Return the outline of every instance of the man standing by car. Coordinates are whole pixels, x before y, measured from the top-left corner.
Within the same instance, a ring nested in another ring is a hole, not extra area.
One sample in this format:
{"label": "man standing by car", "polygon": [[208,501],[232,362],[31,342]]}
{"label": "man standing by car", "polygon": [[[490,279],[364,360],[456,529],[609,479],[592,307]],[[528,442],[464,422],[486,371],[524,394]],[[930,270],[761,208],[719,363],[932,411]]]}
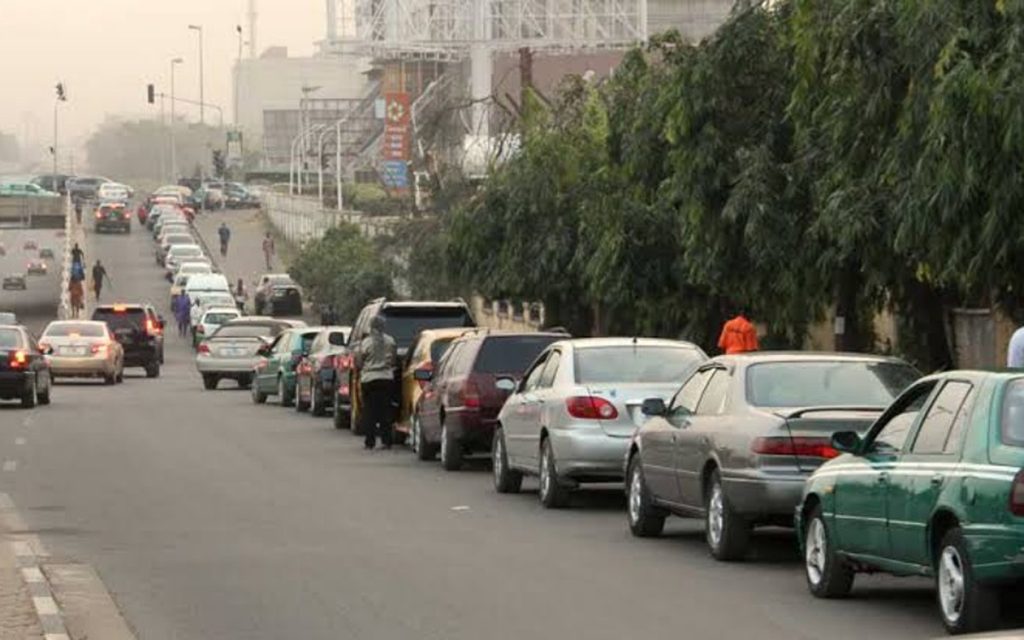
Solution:
{"label": "man standing by car", "polygon": [[390,449],[392,445],[391,396],[398,360],[396,342],[392,337],[384,332],[386,322],[384,316],[376,315],[371,320],[369,333],[356,348],[354,354],[355,366],[360,372],[360,379],[364,418],[365,448],[370,451],[375,447],[378,434],[384,449]]}
{"label": "man standing by car", "polygon": [[97,301],[99,301],[101,296],[101,292],[104,280],[110,281],[105,268],[98,258],[92,269],[92,277],[94,293]]}
{"label": "man standing by car", "polygon": [[230,240],[231,232],[225,222],[223,222],[218,229],[218,234],[220,241],[220,251],[222,258],[227,256],[229,240]]}
{"label": "man standing by car", "polygon": [[756,328],[745,316],[741,309],[736,316],[725,323],[717,345],[726,355],[760,350]]}

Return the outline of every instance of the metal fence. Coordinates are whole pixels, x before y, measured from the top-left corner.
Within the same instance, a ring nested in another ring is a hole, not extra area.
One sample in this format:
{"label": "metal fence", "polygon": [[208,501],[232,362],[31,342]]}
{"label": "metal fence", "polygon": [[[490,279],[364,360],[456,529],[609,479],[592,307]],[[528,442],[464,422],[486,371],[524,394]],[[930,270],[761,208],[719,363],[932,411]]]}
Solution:
{"label": "metal fence", "polygon": [[335,209],[321,207],[318,198],[290,195],[277,193],[268,189],[260,193],[263,211],[275,229],[289,241],[300,247],[307,242],[321,238],[330,229],[344,222],[357,225],[365,236],[372,237],[389,233],[402,218],[397,216],[369,216],[356,212],[342,212]]}

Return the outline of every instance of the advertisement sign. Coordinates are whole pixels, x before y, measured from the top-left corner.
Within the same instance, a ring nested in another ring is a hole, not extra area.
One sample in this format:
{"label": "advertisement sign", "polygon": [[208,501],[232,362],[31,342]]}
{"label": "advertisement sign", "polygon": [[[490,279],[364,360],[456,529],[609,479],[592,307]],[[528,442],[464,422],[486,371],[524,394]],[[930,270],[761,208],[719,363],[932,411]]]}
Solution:
{"label": "advertisement sign", "polygon": [[411,103],[409,94],[402,92],[391,92],[385,94],[385,124],[381,150],[383,160],[401,160],[406,161],[410,159],[411,143]]}

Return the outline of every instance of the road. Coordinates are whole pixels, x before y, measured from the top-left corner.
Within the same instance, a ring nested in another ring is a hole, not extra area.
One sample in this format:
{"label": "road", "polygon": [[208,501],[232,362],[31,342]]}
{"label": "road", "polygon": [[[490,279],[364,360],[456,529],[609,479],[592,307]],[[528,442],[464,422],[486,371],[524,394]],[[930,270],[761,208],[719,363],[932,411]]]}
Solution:
{"label": "road", "polygon": [[[657,637],[793,639],[927,638],[941,635],[929,581],[860,577],[853,599],[833,602],[815,601],[808,595],[791,533],[776,532],[758,536],[755,556],[745,563],[717,564],[706,555],[700,524],[675,520],[661,539],[636,540],[628,533],[621,490],[580,492],[570,510],[545,512],[539,505],[531,482],[523,495],[499,496],[492,489],[487,465],[481,462],[460,473],[446,473],[436,464],[417,462],[407,450],[364,452],[358,439],[332,428],[330,419],[316,419],[274,406],[257,406],[230,385],[214,392],[203,391],[184,340],[169,336],[162,376],[154,381],[131,369],[124,385],[68,384],[55,389],[53,405],[28,413],[11,407],[0,408],[0,458],[16,467],[0,474],[0,491],[11,496],[27,526],[49,548],[53,562],[78,562],[93,566],[139,638],[187,640],[242,639],[478,639],[584,637],[589,640]],[[154,263],[149,238],[136,228],[130,236],[88,236],[87,256],[107,263],[117,300],[152,300],[164,308],[167,287]],[[255,242],[256,227],[238,224],[232,245]]]}
{"label": "road", "polygon": [[47,276],[29,276],[27,291],[0,291],[0,311],[14,311],[22,322],[37,333],[43,329],[48,321],[55,317],[60,297],[60,283],[61,261],[64,244],[64,237],[54,230],[40,229],[0,229],[0,246],[3,246],[5,255],[0,256],[0,277],[11,274],[25,273],[29,259],[38,258],[38,251],[23,249],[25,242],[34,240],[40,248],[49,248],[54,251],[56,259],[47,261],[49,272]]}

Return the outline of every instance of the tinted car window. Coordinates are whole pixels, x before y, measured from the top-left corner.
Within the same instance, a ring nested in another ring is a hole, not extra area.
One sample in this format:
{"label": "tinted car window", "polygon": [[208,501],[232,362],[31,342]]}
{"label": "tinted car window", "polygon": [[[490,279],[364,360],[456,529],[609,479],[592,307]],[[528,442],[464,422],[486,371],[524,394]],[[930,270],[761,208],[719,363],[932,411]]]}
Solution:
{"label": "tinted car window", "polygon": [[545,365],[538,384],[539,388],[549,388],[552,386],[558,370],[562,356],[561,351],[552,351]]}
{"label": "tinted car window", "polygon": [[907,404],[902,408],[901,412],[893,416],[877,431],[873,441],[870,446],[871,451],[883,453],[895,453],[901,450],[925,402],[934,388],[934,384],[928,384],[920,387],[913,392],[911,398],[903,397]]}
{"label": "tinted car window", "polygon": [[443,308],[421,308],[385,307],[382,312],[386,319],[386,326],[385,331],[394,338],[399,349],[406,349],[411,345],[417,334],[423,330],[456,327],[473,327],[474,323],[466,309],[461,307]]}
{"label": "tinted car window", "polygon": [[68,337],[74,335],[85,337],[102,337],[107,334],[102,326],[90,324],[68,323],[50,325],[43,334],[48,337]]}
{"label": "tinted car window", "polygon": [[730,379],[728,372],[721,370],[714,370],[711,377],[697,406],[696,413],[703,415],[711,415],[721,413],[727,395]]}
{"label": "tinted car window", "polygon": [[532,369],[527,374],[522,384],[521,389],[523,391],[529,391],[537,388],[545,366],[548,356],[544,356],[543,359],[534,364]]}
{"label": "tinted car window", "polygon": [[223,325],[214,333],[212,337],[223,338],[241,338],[264,337],[270,337],[278,335],[282,330],[281,325]]}
{"label": "tinted car window", "polygon": [[708,379],[713,370],[708,368],[707,370],[695,372],[683,385],[677,393],[672,403],[672,409],[680,408],[691,413],[695,413],[697,404]]}
{"label": "tinted car window", "polygon": [[778,407],[848,406],[888,406],[902,391],[919,377],[919,373],[908,365],[888,362],[832,361],[791,361],[753,364],[747,370],[747,399],[753,406]]}
{"label": "tinted car window", "polygon": [[1024,379],[1018,379],[1010,382],[1007,386],[1003,404],[1001,419],[1001,439],[1004,444],[1016,447],[1024,447]]}
{"label": "tinted car window", "polygon": [[226,312],[218,312],[214,313],[207,313],[204,318],[204,323],[215,324],[222,324],[233,319],[238,318],[238,314]]}
{"label": "tinted car window", "polygon": [[437,363],[447,350],[454,338],[441,338],[433,341],[430,346],[430,359],[432,363]]}
{"label": "tinted car window", "polygon": [[487,373],[508,373],[521,374],[536,358],[539,353],[551,343],[564,338],[555,336],[536,335],[538,336],[490,336],[484,339],[483,344],[477,356],[474,368],[476,372]]}
{"label": "tinted car window", "polygon": [[15,329],[10,329],[0,328],[0,348],[9,349],[17,349],[23,347],[22,336],[21,332]]}
{"label": "tinted car window", "polygon": [[641,346],[625,345],[621,346],[577,348],[575,353],[576,373],[576,382],[580,384],[609,383],[663,383],[680,382],[704,360],[700,352],[692,348],[669,346]]}
{"label": "tinted car window", "polygon": [[347,344],[347,336],[345,332],[337,331],[331,331],[328,336],[328,341],[330,345],[337,346],[343,346]]}
{"label": "tinted car window", "polygon": [[140,308],[134,309],[117,310],[111,309],[98,309],[94,311],[92,319],[105,322],[111,330],[116,332],[119,329],[129,328],[136,329],[145,326],[146,315],[144,310]]}
{"label": "tinted car window", "polygon": [[971,390],[971,385],[967,383],[952,381],[943,386],[922,422],[912,448],[913,453],[935,454],[943,453],[955,421],[960,413]]}

